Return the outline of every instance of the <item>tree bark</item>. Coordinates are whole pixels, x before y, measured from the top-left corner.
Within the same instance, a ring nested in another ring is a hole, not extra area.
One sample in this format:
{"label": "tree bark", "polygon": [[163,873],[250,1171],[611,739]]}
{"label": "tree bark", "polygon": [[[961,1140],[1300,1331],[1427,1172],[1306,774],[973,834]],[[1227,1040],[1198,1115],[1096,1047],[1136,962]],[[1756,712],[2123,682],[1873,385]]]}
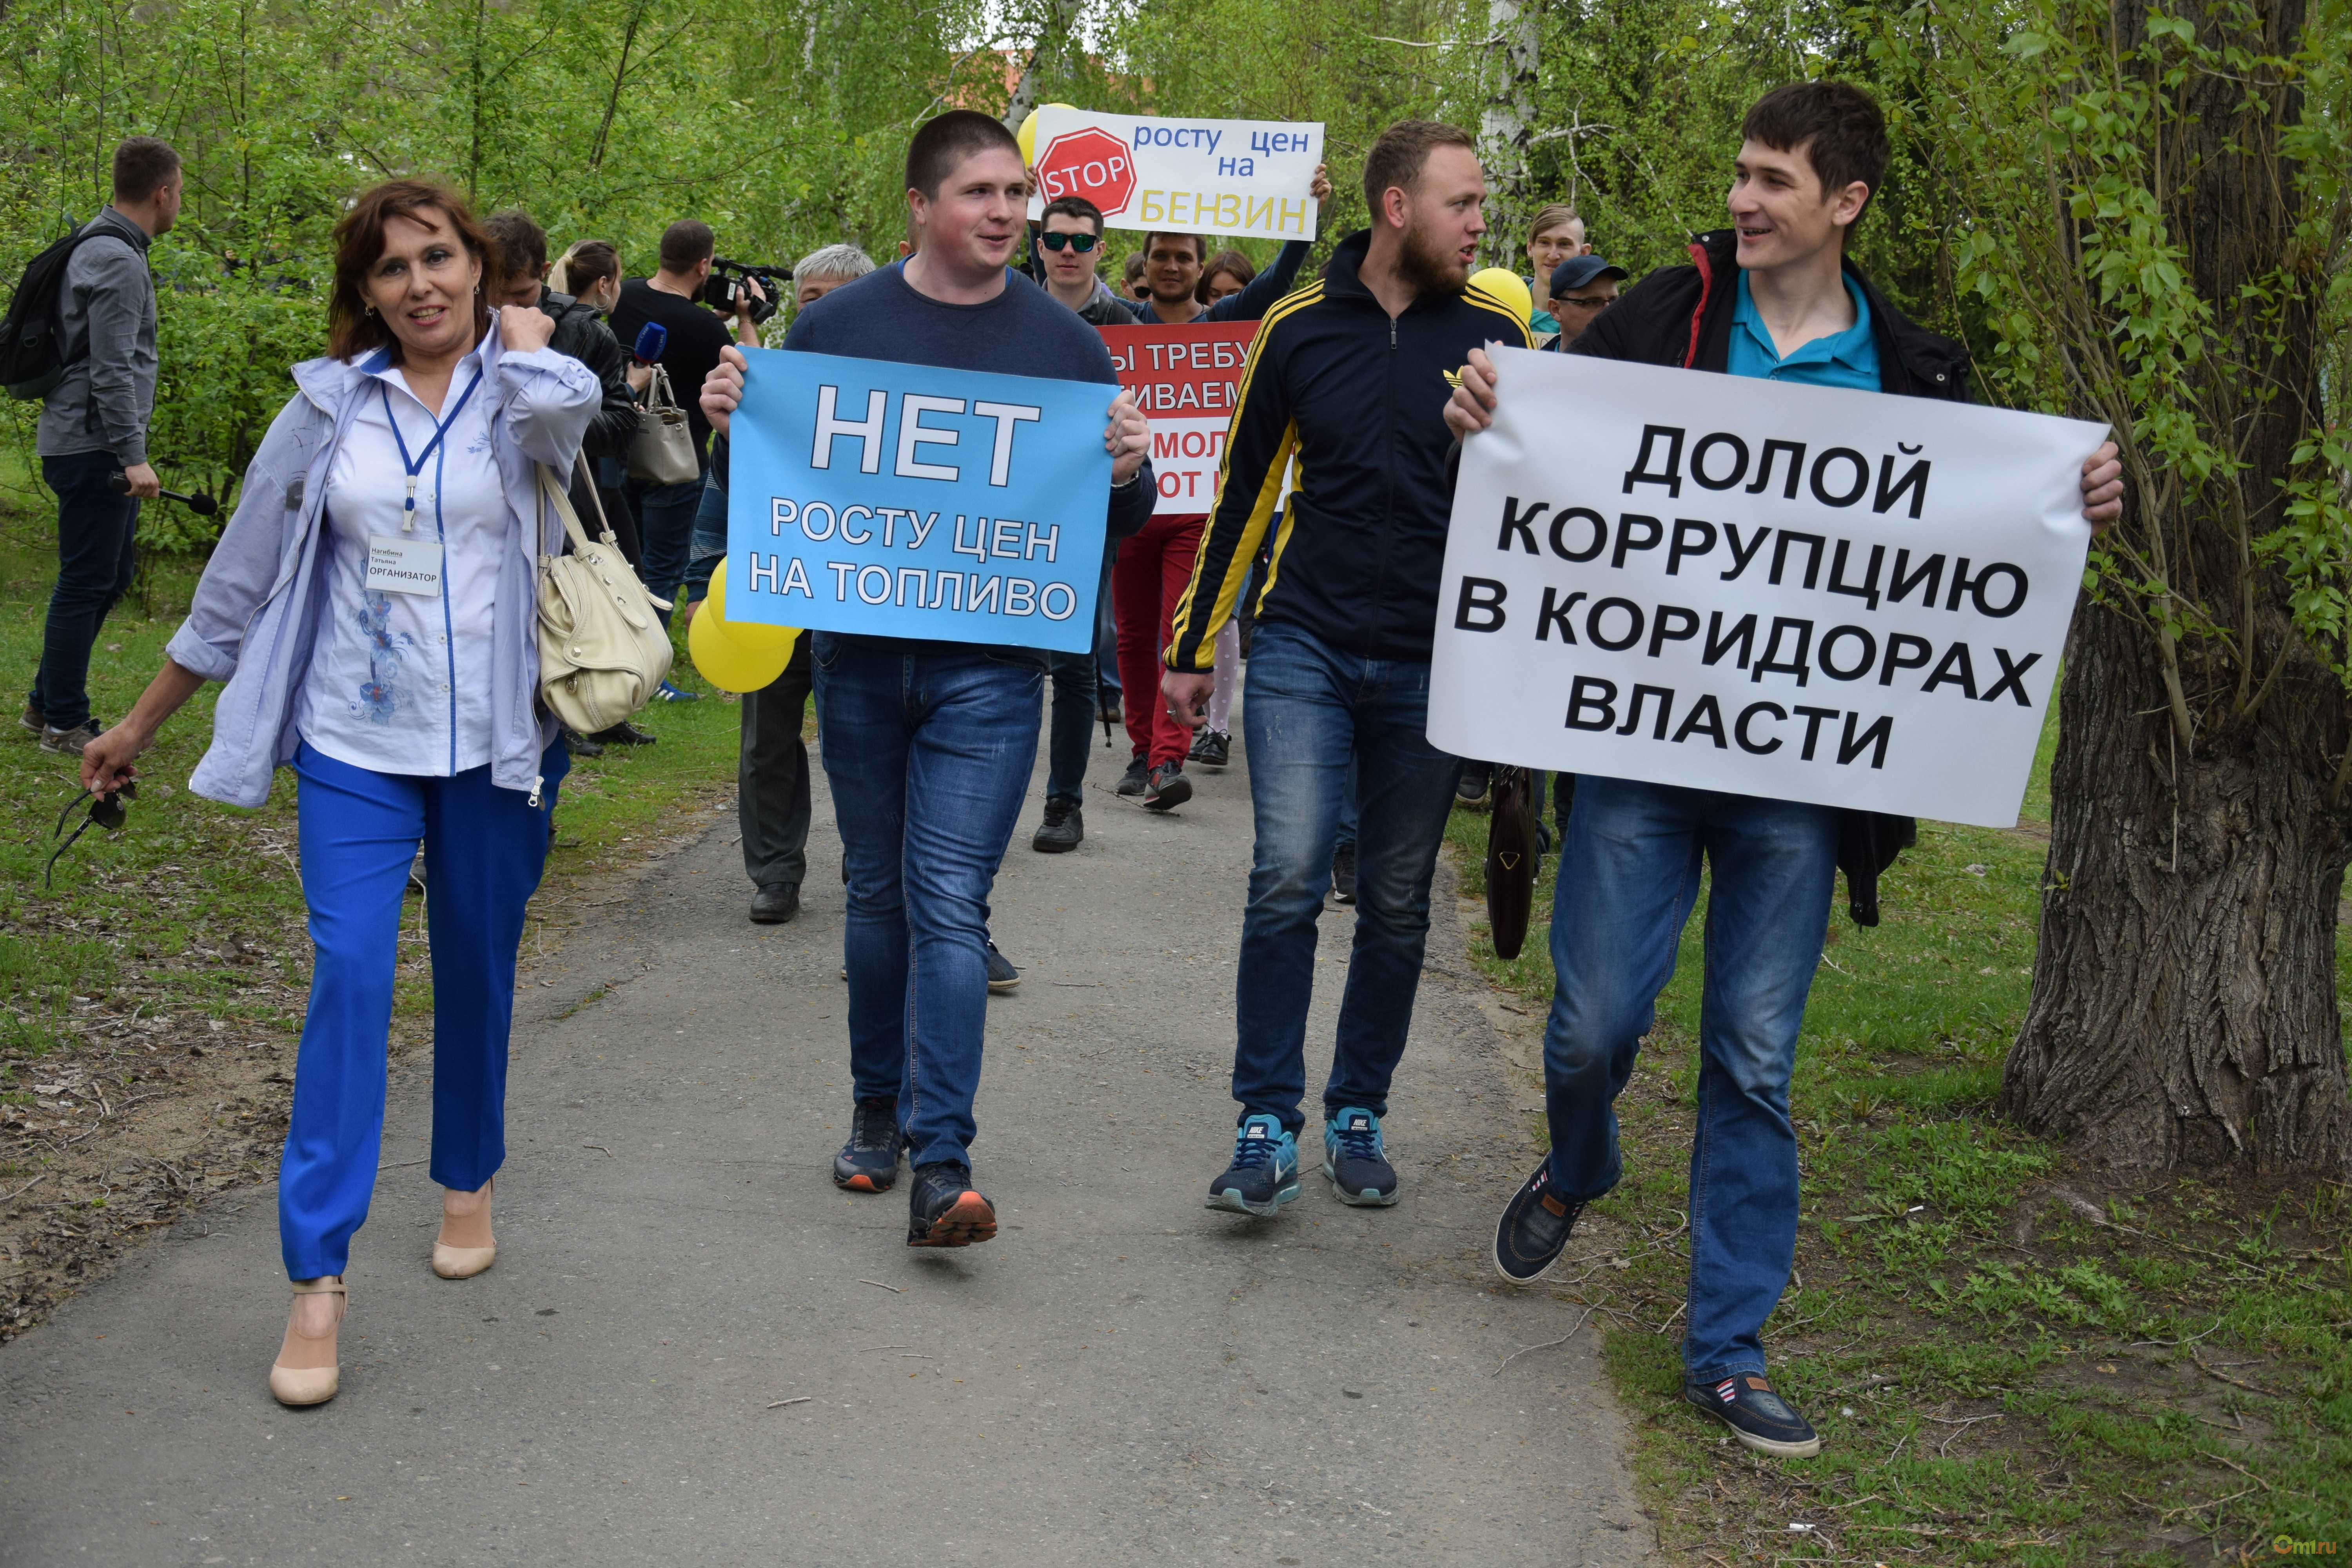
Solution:
{"label": "tree bark", "polygon": [[1481,48],[1482,108],[1478,142],[1480,158],[1488,184],[1491,225],[1485,247],[1489,264],[1517,268],[1523,235],[1519,229],[1528,216],[1525,200],[1539,70],[1542,11],[1541,0],[1487,0],[1488,35]]}
{"label": "tree bark", "polygon": [[[2117,587],[2079,611],[2069,645],[2053,784],[2053,826],[2032,1001],[2004,1074],[2001,1109],[2032,1131],[2074,1140],[2094,1161],[2125,1168],[2235,1167],[2272,1175],[2352,1168],[2352,1114],[2335,984],[2337,900],[2352,850],[2344,770],[2352,736],[2343,682],[2294,622],[2284,580],[2252,547],[2281,521],[2282,488],[2319,410],[2317,289],[2277,286],[2298,274],[2292,243],[2300,194],[2280,141],[2302,107],[2292,85],[2257,86],[2220,75],[2192,79],[2166,119],[2155,160],[2168,230],[2185,249],[2189,285],[2214,310],[2194,394],[2209,437],[2236,448],[2245,466],[2200,484],[2177,474],[2159,495],[2135,494],[2120,528],[2164,568],[2168,592],[2217,633],[2173,639],[2129,611]],[[2304,31],[2303,0],[2252,0],[2250,26],[2226,40],[2272,56],[2293,54]],[[2115,35],[2129,51],[2144,37],[2145,5],[2127,0],[2114,8]],[[2200,24],[2206,42],[2222,42],[2211,14]]]}
{"label": "tree bark", "polygon": [[[2093,1163],[2139,1169],[2242,1166],[2267,1174],[2343,1170],[2352,1145],[2352,1120],[2335,983],[2337,896],[2351,853],[2326,762],[2347,745],[2340,684],[2315,658],[2285,673],[2252,721],[2184,749],[2173,731],[2158,647],[2144,630],[2115,609],[2086,605],[2070,640],[2052,790],[2053,808],[2032,1003],[2005,1071],[2001,1109],[2032,1131],[2074,1142]],[[2191,668],[2189,679],[2224,673]]]}
{"label": "tree bark", "polygon": [[1060,62],[1060,47],[1069,37],[1083,8],[1083,0],[1046,0],[1033,47],[1012,92],[1003,122],[1015,132],[1037,103],[1044,72]]}

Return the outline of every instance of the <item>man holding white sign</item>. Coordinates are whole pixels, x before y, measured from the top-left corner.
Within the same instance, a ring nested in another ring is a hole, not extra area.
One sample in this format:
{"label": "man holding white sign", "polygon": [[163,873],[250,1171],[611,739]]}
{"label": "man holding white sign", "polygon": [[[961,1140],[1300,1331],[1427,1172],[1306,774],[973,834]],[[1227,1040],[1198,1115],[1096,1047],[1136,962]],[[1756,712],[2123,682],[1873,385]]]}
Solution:
{"label": "man holding white sign", "polygon": [[[854,1131],[833,1169],[843,1189],[876,1193],[894,1185],[901,1146],[911,1149],[908,1245],[961,1247],[995,1236],[994,1209],[972,1184],[970,1155],[985,1024],[987,901],[1036,755],[1045,647],[1087,648],[1099,552],[1148,520],[1154,501],[1147,423],[1124,390],[1107,397],[1065,383],[1117,384],[1108,354],[1092,328],[1006,268],[1021,234],[1028,183],[1015,139],[993,118],[953,110],[919,129],[907,154],[907,200],[919,241],[912,256],[837,289],[801,311],[781,353],[756,365],[730,348],[702,390],[702,407],[731,444],[729,616],[820,627],[812,654],[822,749],[845,849]],[[1068,523],[1049,522],[1043,466],[1071,470],[1091,462],[1093,489],[1067,496]],[[841,355],[802,408],[791,396],[812,389],[787,362],[808,354]],[[824,558],[794,592],[804,545]],[[976,571],[942,570],[959,553],[979,558]],[[924,485],[957,487],[926,507]],[[1100,533],[1082,536],[1079,503]],[[930,392],[893,389],[922,379]]]}
{"label": "man holding white sign", "polygon": [[[1693,244],[1694,266],[1654,273],[1599,318],[1570,354],[1634,363],[1610,371],[1533,356],[1507,357],[1513,408],[1497,418],[1496,363],[1474,353],[1446,416],[1465,442],[1439,624],[1440,683],[1512,637],[1516,682],[1544,699],[1528,722],[1497,721],[1464,686],[1432,704],[1433,740],[1580,775],[1562,851],[1549,942],[1558,978],[1544,1050],[1551,1150],[1500,1217],[1494,1258],[1507,1279],[1529,1283],[1550,1270],[1581,1210],[1620,1179],[1614,1100],[1628,1079],[1698,891],[1702,863],[1712,870],[1691,1194],[1692,1275],[1684,1349],[1686,1400],[1724,1420],[1745,1447],[1788,1458],[1819,1452],[1814,1429],[1769,1387],[1759,1332],[1790,1279],[1799,1205],[1797,1149],[1787,1106],[1796,1045],[1843,857],[1860,920],[1870,883],[1892,857],[1877,813],[1936,805],[2014,814],[2090,533],[2120,511],[2120,468],[2095,426],[1822,392],[1738,397],[1641,365],[1709,370],[1790,385],[1965,400],[1965,351],[1903,319],[1844,257],[1844,242],[1889,162],[1883,116],[1867,94],[1840,83],[1778,89],[1748,112],[1729,202],[1735,226]],[[1574,409],[1583,465],[1523,464],[1516,430],[1558,431]],[[1542,584],[1463,567],[1472,557],[1517,569],[1533,555]],[[2013,778],[1969,787],[2003,745]],[[1496,477],[1536,479],[1550,493],[1495,494]],[[1605,397],[1637,400],[1633,432],[1619,427]]]}

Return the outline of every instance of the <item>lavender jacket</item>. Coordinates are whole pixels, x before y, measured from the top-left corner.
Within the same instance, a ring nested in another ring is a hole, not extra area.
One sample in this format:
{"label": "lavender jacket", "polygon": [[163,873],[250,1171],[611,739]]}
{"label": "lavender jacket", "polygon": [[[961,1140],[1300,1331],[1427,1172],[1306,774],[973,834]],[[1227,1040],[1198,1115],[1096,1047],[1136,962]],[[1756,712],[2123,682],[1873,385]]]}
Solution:
{"label": "lavender jacket", "polygon": [[[166,647],[171,660],[206,679],[227,682],[215,707],[213,741],[188,785],[207,798],[251,808],[265,803],[276,767],[290,762],[299,740],[291,716],[329,599],[322,508],[332,458],[382,353],[358,363],[320,357],[292,367],[298,391],[274,420],[247,471],[239,504],[209,560],[185,620]],[[492,783],[538,795],[541,757],[558,725],[537,708],[536,557],[563,549],[562,522],[538,500],[536,463],[567,475],[602,394],[596,376],[578,361],[550,350],[502,352],[496,315],[481,350],[492,440],[509,503],[508,548],[500,564],[492,631]]]}

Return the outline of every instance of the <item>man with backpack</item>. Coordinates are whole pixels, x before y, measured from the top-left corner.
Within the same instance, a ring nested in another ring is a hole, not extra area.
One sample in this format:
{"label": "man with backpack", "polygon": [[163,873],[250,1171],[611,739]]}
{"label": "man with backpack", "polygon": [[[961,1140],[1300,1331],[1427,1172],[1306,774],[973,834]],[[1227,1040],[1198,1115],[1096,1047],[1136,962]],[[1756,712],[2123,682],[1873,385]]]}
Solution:
{"label": "man with backpack", "polygon": [[6,317],[5,380],[12,395],[45,398],[36,437],[45,481],[58,499],[59,569],[47,613],[42,658],[20,721],[47,751],[77,754],[102,728],[90,714],[86,683],[89,654],[104,618],[132,582],[138,500],[159,495],[161,480],[148,460],[146,439],[158,377],[156,296],[146,257],[152,240],[172,229],[182,206],[182,174],[179,154],[159,139],[136,136],[114,152],[111,204],[29,266]]}

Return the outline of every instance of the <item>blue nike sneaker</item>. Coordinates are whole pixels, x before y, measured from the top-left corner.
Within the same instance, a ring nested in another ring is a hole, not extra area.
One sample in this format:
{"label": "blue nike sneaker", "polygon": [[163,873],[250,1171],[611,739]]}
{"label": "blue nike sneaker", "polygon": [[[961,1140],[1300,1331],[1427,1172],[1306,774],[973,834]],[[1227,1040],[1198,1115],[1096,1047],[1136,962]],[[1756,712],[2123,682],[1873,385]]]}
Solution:
{"label": "blue nike sneaker", "polygon": [[1281,1205],[1293,1201],[1300,1194],[1297,1135],[1283,1129],[1276,1116],[1260,1114],[1248,1117],[1239,1126],[1231,1166],[1213,1181],[1205,1206],[1264,1217],[1276,1214]]}
{"label": "blue nike sneaker", "polygon": [[676,702],[701,700],[702,693],[681,690],[665,678],[654,696],[655,701]]}
{"label": "blue nike sneaker", "polygon": [[1398,1175],[1385,1157],[1380,1118],[1361,1107],[1345,1107],[1326,1121],[1323,1173],[1331,1181],[1341,1202],[1357,1206],[1392,1206],[1401,1196]]}

